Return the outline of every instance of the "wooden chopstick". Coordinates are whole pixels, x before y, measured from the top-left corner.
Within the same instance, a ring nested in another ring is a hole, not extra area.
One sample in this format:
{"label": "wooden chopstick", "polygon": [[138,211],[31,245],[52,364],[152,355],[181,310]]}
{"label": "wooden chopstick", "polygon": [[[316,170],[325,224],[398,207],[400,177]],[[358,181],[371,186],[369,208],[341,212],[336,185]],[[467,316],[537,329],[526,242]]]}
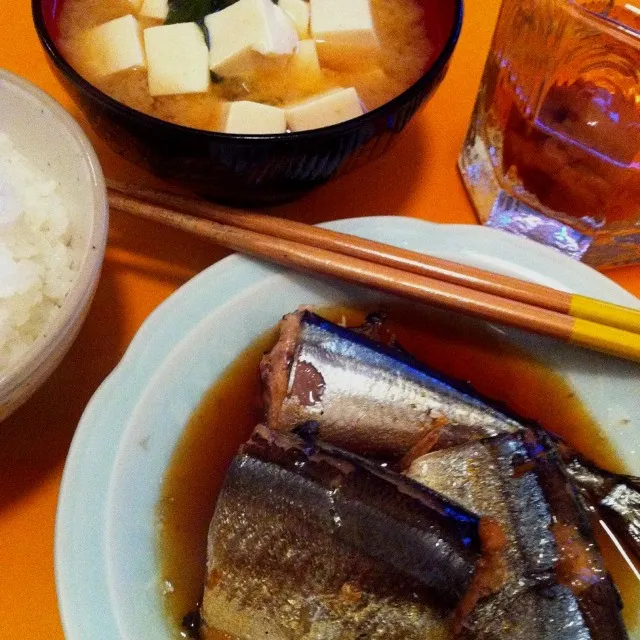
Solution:
{"label": "wooden chopstick", "polygon": [[[487,283],[494,274],[429,257],[437,264],[444,262],[446,271],[470,270],[473,275],[467,281],[464,275],[456,281],[440,280],[425,274],[435,272],[398,268],[405,261],[421,264],[415,257],[421,255],[369,241],[360,246],[361,239],[334,232],[315,234],[326,231],[311,226],[219,206],[185,197],[109,183],[109,202],[114,209],[168,225],[210,239],[222,246],[291,267],[335,277],[379,290],[560,339],[576,344],[640,362],[640,333],[570,316],[567,312],[537,305],[468,286],[468,281]],[[518,279],[507,278],[504,287],[520,289]],[[348,246],[357,256],[336,251],[341,243]],[[377,246],[382,248],[384,257],[377,261]],[[295,235],[287,230],[290,226],[296,228]],[[628,309],[630,317],[637,312]]]}
{"label": "wooden chopstick", "polygon": [[188,197],[107,181],[110,190],[138,199],[222,223],[306,244],[410,272],[478,290],[565,314],[640,333],[640,311],[588,297],[570,293],[462,264],[346,234],[298,222],[226,207]]}

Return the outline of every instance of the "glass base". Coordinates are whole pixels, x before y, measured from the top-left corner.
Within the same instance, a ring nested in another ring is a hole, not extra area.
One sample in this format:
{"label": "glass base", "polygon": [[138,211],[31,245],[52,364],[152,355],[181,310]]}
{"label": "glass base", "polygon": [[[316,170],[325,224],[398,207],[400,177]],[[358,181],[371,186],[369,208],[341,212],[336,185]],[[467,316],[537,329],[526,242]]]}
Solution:
{"label": "glass base", "polygon": [[617,227],[588,230],[577,220],[575,225],[568,223],[565,216],[534,207],[520,200],[517,195],[502,186],[497,179],[491,156],[496,154],[495,148],[486,145],[480,136],[476,135],[473,123],[458,161],[458,166],[465,186],[481,223],[518,235],[523,236],[556,249],[576,260],[580,260],[598,269],[640,263],[640,220]]}

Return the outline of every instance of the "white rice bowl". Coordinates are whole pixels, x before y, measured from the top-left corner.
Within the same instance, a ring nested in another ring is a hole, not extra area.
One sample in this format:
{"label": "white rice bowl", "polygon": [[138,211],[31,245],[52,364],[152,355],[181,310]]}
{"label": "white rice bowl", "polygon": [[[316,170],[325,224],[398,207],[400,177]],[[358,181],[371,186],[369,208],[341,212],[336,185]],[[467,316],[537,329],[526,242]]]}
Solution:
{"label": "white rice bowl", "polygon": [[5,70],[0,69],[0,245],[0,421],[5,419],[32,395],[57,367],[75,339],[87,313],[99,280],[108,231],[108,205],[106,187],[99,161],[86,135],[76,121],[62,106],[33,84]]}
{"label": "white rice bowl", "polygon": [[19,361],[36,339],[45,333],[48,325],[60,308],[73,283],[77,270],[70,244],[69,214],[58,191],[56,181],[43,175],[30,161],[15,149],[12,140],[4,133],[0,131],[0,371],[5,370]]}

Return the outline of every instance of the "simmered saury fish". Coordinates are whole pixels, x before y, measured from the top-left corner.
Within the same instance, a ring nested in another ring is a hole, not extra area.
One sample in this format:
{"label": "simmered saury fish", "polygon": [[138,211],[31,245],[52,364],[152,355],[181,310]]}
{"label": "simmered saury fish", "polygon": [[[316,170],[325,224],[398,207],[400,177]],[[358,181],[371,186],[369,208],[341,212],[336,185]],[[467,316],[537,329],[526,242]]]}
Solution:
{"label": "simmered saury fish", "polygon": [[541,432],[525,429],[517,434],[476,441],[421,455],[410,462],[406,472],[412,478],[436,490],[474,512],[498,522],[506,536],[505,561],[505,584],[500,593],[483,599],[465,621],[464,628],[471,638],[509,637],[515,640],[586,638],[605,640],[623,640],[627,635],[620,613],[619,597],[610,577],[606,571],[594,540],[587,513],[573,486],[552,440]]}
{"label": "simmered saury fish", "polygon": [[338,326],[308,311],[301,311],[285,316],[281,324],[279,342],[261,363],[267,410],[267,425],[273,429],[290,429],[307,421],[313,421],[319,426],[321,438],[362,454],[396,455],[404,453],[437,431],[442,438],[442,428],[455,426],[458,436],[488,437],[516,431],[521,427],[517,421],[473,396],[405,353],[385,346],[358,333]]}
{"label": "simmered saury fish", "polygon": [[[277,433],[260,426],[231,464],[212,519],[208,542],[207,576],[202,607],[203,624],[245,640],[314,640],[381,638],[392,640],[438,640],[451,637],[451,618],[456,607],[473,589],[478,561],[483,558],[483,575],[491,576],[495,554],[483,552],[482,526],[477,517],[413,481],[353,455],[285,433]],[[492,546],[489,534],[484,545]]]}
{"label": "simmered saury fish", "polygon": [[[203,624],[244,640],[450,639],[456,637],[485,640],[623,640],[627,637],[620,615],[617,593],[603,567],[584,512],[549,440],[530,431],[476,442],[421,456],[410,463],[408,480],[378,464],[306,436],[271,431],[260,425],[231,465],[211,523],[208,544],[207,576],[202,608]],[[487,514],[479,519],[471,510]]]}
{"label": "simmered saury fish", "polygon": [[[285,316],[281,324],[280,338],[273,350],[264,357],[261,367],[264,386],[268,425],[275,429],[291,429],[310,421],[317,424],[322,438],[352,451],[392,457],[405,456],[411,459],[423,453],[502,434],[513,434],[527,427],[526,422],[498,408],[463,384],[448,379],[419,362],[402,350],[388,346],[373,338],[381,332],[377,324],[368,327],[367,334],[338,326],[308,311],[299,311]],[[571,477],[587,500],[628,544],[630,549],[640,558],[640,480],[601,471],[563,446]]]}

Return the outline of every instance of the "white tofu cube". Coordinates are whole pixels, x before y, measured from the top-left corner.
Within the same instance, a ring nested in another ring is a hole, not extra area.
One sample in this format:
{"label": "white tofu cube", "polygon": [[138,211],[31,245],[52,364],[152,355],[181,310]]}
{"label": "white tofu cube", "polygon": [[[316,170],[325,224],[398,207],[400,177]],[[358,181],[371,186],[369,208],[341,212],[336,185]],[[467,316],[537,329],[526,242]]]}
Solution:
{"label": "white tofu cube", "polygon": [[354,88],[334,90],[297,104],[285,108],[287,125],[291,131],[299,131],[319,128],[339,123],[356,117],[364,113],[358,94]]}
{"label": "white tofu cube", "polygon": [[205,24],[209,34],[210,46],[210,69],[221,76],[242,76],[253,72],[256,64],[255,53],[269,56],[290,54],[295,50],[298,39],[294,25],[281,9],[270,0],[240,0],[221,11],[205,16]]}
{"label": "white tofu cube", "polygon": [[284,12],[294,23],[300,39],[305,39],[309,37],[309,24],[310,14],[309,3],[304,0],[279,0],[278,5]]}
{"label": "white tofu cube", "polygon": [[156,19],[164,21],[167,18],[169,10],[169,4],[168,0],[143,0],[139,15],[144,17]]}
{"label": "white tofu cube", "polygon": [[288,15],[277,5],[271,2],[271,11],[274,23],[273,31],[275,35],[274,40],[278,40],[278,46],[279,50],[274,53],[267,52],[263,53],[258,46],[257,50],[264,55],[289,55],[295,51],[299,40],[296,26]]}
{"label": "white tofu cube", "polygon": [[345,67],[358,66],[362,63],[364,58],[377,54],[379,46],[369,0],[310,0],[310,23],[312,36],[318,42],[318,50],[321,62],[330,66]]}
{"label": "white tofu cube", "polygon": [[80,37],[80,46],[83,50],[83,56],[88,71],[92,76],[103,77],[122,71],[138,67],[145,68],[145,56],[142,44],[140,28],[136,19],[133,15],[126,15],[85,31]]}
{"label": "white tofu cube", "polygon": [[276,107],[250,101],[236,101],[229,104],[224,132],[238,134],[277,134],[286,132],[285,110]]}
{"label": "white tofu cube", "polygon": [[321,69],[315,41],[310,39],[299,41],[296,53],[292,61],[293,70],[301,76],[306,76],[310,78],[321,73]]}
{"label": "white tofu cube", "polygon": [[147,58],[149,92],[153,96],[207,92],[210,82],[210,75],[208,65],[208,51],[202,31],[196,23],[181,23],[147,28],[143,31]]}

